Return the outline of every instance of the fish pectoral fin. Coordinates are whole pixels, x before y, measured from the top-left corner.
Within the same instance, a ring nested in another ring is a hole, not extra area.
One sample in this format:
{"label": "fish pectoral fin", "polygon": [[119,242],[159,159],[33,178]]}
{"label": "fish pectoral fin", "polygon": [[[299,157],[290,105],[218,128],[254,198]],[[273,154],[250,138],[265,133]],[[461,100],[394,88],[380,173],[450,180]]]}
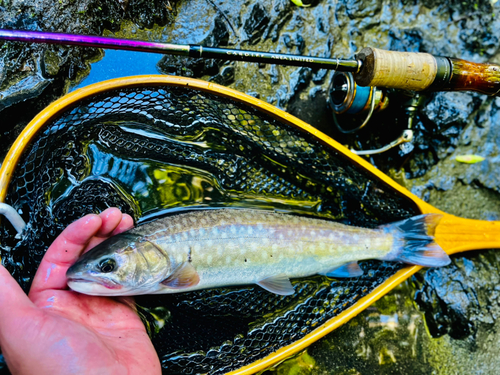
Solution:
{"label": "fish pectoral fin", "polygon": [[190,287],[195,286],[199,283],[200,279],[198,274],[195,268],[190,262],[186,262],[180,266],[167,278],[161,282],[161,284],[173,289],[181,289]]}
{"label": "fish pectoral fin", "polygon": [[258,282],[257,283],[259,286],[268,291],[280,295],[292,295],[295,291],[288,277],[284,274],[280,274],[278,275],[269,277]]}
{"label": "fish pectoral fin", "polygon": [[358,266],[357,260],[353,262],[347,263],[333,269],[320,273],[322,275],[329,277],[347,278],[354,277],[358,277],[363,275],[363,270]]}

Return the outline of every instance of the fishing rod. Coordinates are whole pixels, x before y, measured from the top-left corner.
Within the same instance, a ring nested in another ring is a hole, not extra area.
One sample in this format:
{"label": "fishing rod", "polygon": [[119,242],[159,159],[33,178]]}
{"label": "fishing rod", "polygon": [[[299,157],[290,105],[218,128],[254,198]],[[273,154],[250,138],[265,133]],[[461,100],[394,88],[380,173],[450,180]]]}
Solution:
{"label": "fishing rod", "polygon": [[0,40],[4,40],[37,43],[72,45],[176,55],[197,58],[215,59],[308,67],[315,69],[326,69],[353,73],[355,82],[360,86],[375,86],[417,91],[475,91],[494,96],[500,94],[500,65],[488,63],[476,63],[449,57],[439,57],[424,53],[387,51],[370,47],[362,49],[353,59],[327,58],[246,50],[209,47],[198,45],[186,45],[114,38],[107,37],[33,31],[11,30],[0,29]]}
{"label": "fishing rod", "polygon": [[360,62],[355,59],[335,59],[265,52],[222,48],[207,47],[199,45],[186,45],[165,43],[107,37],[58,33],[14,30],[6,30],[0,29],[0,40],[54,44],[61,44],[96,47],[111,49],[126,50],[183,56],[195,58],[216,59],[276,64],[317,68],[355,72],[360,69]]}

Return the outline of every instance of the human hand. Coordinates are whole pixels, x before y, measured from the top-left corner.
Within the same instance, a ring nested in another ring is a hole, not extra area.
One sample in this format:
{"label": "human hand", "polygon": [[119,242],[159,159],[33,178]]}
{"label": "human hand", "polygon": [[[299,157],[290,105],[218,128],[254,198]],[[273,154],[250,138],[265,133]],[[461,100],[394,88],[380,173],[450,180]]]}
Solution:
{"label": "human hand", "polygon": [[84,295],[71,291],[67,286],[66,271],[84,251],[89,249],[111,236],[124,231],[133,225],[132,218],[115,208],[110,208],[97,215],[88,215],[72,223],[60,234],[49,248],[41,261],[28,296],[24,292],[4,267],[0,265],[0,347],[12,374],[161,374],[159,358],[136,311],[132,297],[110,298]]}

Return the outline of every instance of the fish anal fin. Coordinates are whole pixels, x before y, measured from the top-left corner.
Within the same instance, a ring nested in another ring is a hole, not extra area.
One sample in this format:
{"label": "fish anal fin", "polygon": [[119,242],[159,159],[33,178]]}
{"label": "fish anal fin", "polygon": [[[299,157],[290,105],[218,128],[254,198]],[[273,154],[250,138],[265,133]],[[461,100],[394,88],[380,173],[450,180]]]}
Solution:
{"label": "fish anal fin", "polygon": [[185,262],[180,266],[167,278],[161,282],[161,284],[173,289],[182,289],[195,286],[199,283],[200,279],[198,274],[196,270],[193,265],[189,262]]}
{"label": "fish anal fin", "polygon": [[269,277],[258,282],[257,283],[259,286],[268,291],[280,295],[291,295],[295,293],[295,291],[288,277],[284,274],[280,274],[275,276]]}
{"label": "fish anal fin", "polygon": [[363,275],[363,270],[358,266],[357,260],[353,262],[347,263],[333,269],[327,271],[320,274],[330,277],[347,278],[354,277],[358,277]]}

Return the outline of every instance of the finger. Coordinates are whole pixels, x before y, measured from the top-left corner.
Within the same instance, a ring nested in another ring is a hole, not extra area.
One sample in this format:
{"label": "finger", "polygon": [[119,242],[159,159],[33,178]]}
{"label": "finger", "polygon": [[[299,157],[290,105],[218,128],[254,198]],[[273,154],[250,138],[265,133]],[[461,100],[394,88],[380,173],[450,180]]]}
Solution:
{"label": "finger", "polygon": [[119,224],[112,233],[112,235],[115,235],[123,232],[130,229],[134,227],[134,222],[131,216],[127,214],[123,214],[121,222]]}
{"label": "finger", "polygon": [[[108,238],[115,235],[120,233],[133,227],[133,219],[127,214],[123,214],[117,209],[113,209],[119,213],[119,218],[114,211],[109,217],[103,218],[103,226],[106,225],[106,230],[101,230],[98,232],[102,235],[93,237],[85,250],[84,253],[88,251],[94,247]],[[110,220],[109,223],[105,221]]]}
{"label": "finger", "polygon": [[121,222],[123,216],[121,212],[118,208],[109,208],[105,210],[99,214],[102,220],[102,224],[99,230],[96,235],[96,237],[109,237],[111,234]]}
{"label": "finger", "polygon": [[78,220],[71,224],[59,235],[46,252],[35,275],[30,292],[30,296],[34,293],[49,289],[66,289],[66,271],[78,258],[91,239],[101,229],[102,220],[98,215],[90,214]]}

